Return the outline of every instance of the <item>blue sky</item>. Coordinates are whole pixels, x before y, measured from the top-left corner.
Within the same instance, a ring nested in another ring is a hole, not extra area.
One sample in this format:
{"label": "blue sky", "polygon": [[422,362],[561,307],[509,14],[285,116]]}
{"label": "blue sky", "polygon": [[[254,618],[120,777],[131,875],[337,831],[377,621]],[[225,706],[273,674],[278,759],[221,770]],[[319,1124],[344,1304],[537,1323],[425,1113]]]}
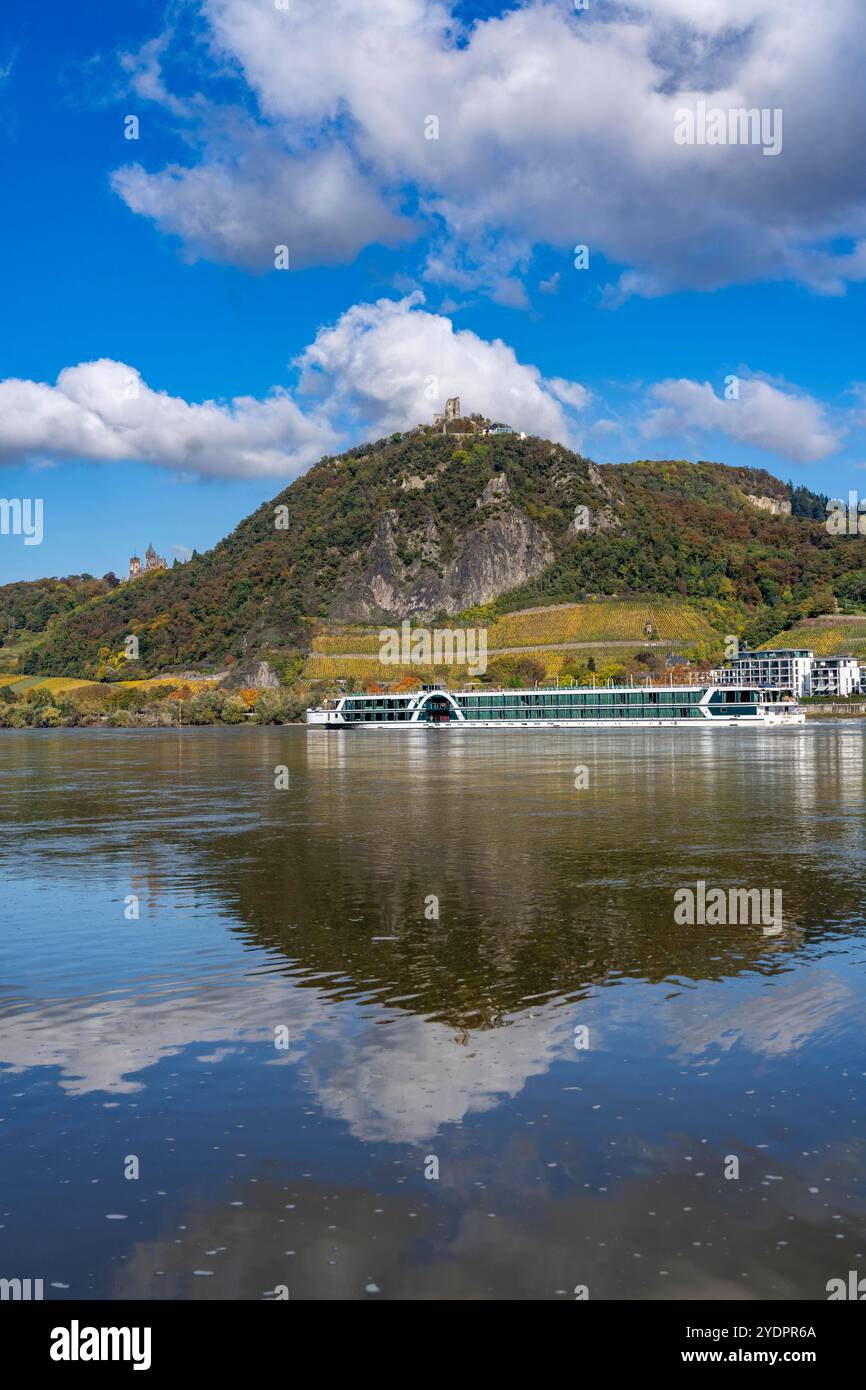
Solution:
{"label": "blue sky", "polygon": [[[665,0],[621,14],[616,3],[577,15],[564,0],[452,5],[413,0],[293,0],[286,15],[270,0],[206,0],[165,4],[7,0],[0,23],[0,147],[7,211],[0,224],[3,324],[0,340],[0,464],[3,496],[44,498],[43,544],[0,535],[0,580],[113,569],[120,575],[149,541],[170,558],[208,547],[322,454],[412,424],[438,408],[428,385],[529,431],[559,437],[601,462],[646,457],[710,458],[760,467],[834,496],[863,488],[862,331],[866,270],[858,48],[863,43],[854,0],[829,0],[800,44],[782,0]],[[753,148],[676,149],[669,114],[696,99],[785,109],[785,145],[774,159]],[[839,75],[821,111],[816,78],[836,61]],[[274,269],[273,247],[289,244],[291,269]],[[725,377],[740,377],[740,401],[724,401]],[[590,269],[574,269],[575,244],[589,245]],[[137,141],[123,136],[129,114],[140,121]],[[423,133],[430,113],[441,123],[437,141]]]}

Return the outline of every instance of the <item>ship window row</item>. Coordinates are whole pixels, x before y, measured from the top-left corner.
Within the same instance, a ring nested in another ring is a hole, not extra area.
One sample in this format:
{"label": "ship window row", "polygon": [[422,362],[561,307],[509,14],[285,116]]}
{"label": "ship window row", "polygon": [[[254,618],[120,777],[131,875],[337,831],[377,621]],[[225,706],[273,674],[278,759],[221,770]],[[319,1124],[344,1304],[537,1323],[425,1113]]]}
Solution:
{"label": "ship window row", "polygon": [[695,705],[665,705],[662,709],[657,705],[646,704],[601,706],[584,704],[564,706],[558,708],[473,704],[465,709],[464,714],[467,721],[482,720],[513,720],[580,719],[643,719],[703,717],[701,709]]}
{"label": "ship window row", "polygon": [[362,711],[351,709],[344,712],[347,720],[358,722],[406,722],[409,717],[404,709],[396,711],[392,709],[386,710]]}
{"label": "ship window row", "polygon": [[726,689],[717,691],[710,697],[710,704],[714,706],[720,704],[750,704],[755,702],[755,692],[748,690]]}
{"label": "ship window row", "polygon": [[370,710],[386,710],[405,709],[409,702],[409,697],[379,697],[363,698],[352,697],[346,700],[345,712],[355,714]]}
{"label": "ship window row", "polygon": [[643,706],[699,704],[701,696],[701,691],[666,691],[650,692],[641,690],[608,692],[594,690],[585,692],[534,692],[526,694],[511,692],[456,697],[458,705],[466,711],[482,706],[486,708],[508,708],[517,709],[541,707],[547,709],[564,709],[583,706],[604,706],[619,707],[625,705]]}

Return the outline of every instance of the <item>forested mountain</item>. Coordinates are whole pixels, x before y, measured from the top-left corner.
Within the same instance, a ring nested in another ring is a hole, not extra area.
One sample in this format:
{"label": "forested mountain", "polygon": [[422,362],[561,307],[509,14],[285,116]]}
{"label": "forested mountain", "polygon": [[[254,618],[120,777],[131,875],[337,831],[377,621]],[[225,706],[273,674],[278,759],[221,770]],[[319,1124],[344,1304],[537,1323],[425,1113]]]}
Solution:
{"label": "forested mountain", "polygon": [[112,573],[99,580],[88,574],[61,578],[14,582],[0,586],[0,617],[2,621],[2,635],[12,631],[43,632],[53,618],[71,611],[90,599],[109,593],[118,581]]}
{"label": "forested mountain", "polygon": [[139,637],[141,674],[187,666],[216,667],[266,652],[277,664],[306,649],[320,620],[375,622],[479,614],[605,595],[654,594],[705,600],[719,614],[736,612],[751,641],[760,640],[801,617],[833,610],[835,600],[866,601],[866,544],[860,537],[830,536],[821,521],[820,499],[797,488],[797,515],[790,515],[793,489],[766,472],[706,463],[645,461],[601,467],[548,440],[512,436],[460,438],[426,431],[369,444],[321,462],[245,520],[215,548],[173,569],[151,574],[107,592],[84,593],[85,602],[51,617],[46,641],[22,657],[22,669],[56,675],[99,676],[130,633]]}
{"label": "forested mountain", "polygon": [[0,586],[0,671],[20,670],[30,662],[32,651],[44,641],[49,624],[62,615],[68,614],[91,599],[107,595],[118,582],[115,575],[110,573],[98,579],[88,574],[55,578],[15,582]]}

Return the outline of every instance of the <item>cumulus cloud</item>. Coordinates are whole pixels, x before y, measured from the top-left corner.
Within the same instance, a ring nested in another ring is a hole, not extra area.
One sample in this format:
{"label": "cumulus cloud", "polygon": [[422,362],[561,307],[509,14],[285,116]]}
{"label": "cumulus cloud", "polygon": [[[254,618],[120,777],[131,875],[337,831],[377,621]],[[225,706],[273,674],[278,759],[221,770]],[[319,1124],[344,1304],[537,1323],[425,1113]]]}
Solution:
{"label": "cumulus cloud", "polygon": [[164,232],[179,236],[191,256],[232,263],[253,271],[274,267],[276,247],[288,247],[291,268],[299,269],[314,264],[351,262],[362,248],[372,243],[394,244],[411,236],[411,222],[394,214],[369,180],[363,177],[346,151],[330,148],[288,161],[263,138],[245,136],[231,161],[207,162],[191,169],[173,165],[156,174],[149,174],[137,163],[114,172],[111,183],[133,211],[153,218]]}
{"label": "cumulus cloud", "polygon": [[404,428],[427,418],[449,397],[461,394],[464,407],[510,423],[516,428],[566,442],[572,435],[573,423],[563,406],[582,410],[588,395],[578,383],[545,379],[536,367],[520,363],[511,347],[500,340],[486,341],[470,330],[455,331],[450,319],[423,309],[423,294],[417,291],[399,301],[383,299],[372,305],[358,305],[345,312],[334,327],[320,330],[314,343],[298,358],[302,390],[323,395],[332,409],[385,430]]}
{"label": "cumulus cloud", "polygon": [[43,465],[66,457],[108,462],[139,460],[187,475],[292,478],[326,454],[430,420],[448,397],[460,395],[465,408],[511,424],[513,428],[580,448],[583,433],[633,433],[652,438],[703,440],[720,437],[800,463],[824,459],[836,449],[846,424],[832,421],[822,403],[796,388],[757,377],[740,378],[738,400],[718,396],[710,383],[684,379],[663,381],[647,388],[636,426],[604,416],[604,403],[579,382],[544,375],[536,366],[519,361],[513,348],[500,339],[487,340],[426,308],[423,292],[416,290],[402,298],[354,305],[328,326],[293,360],[293,386],[274,386],[265,396],[195,403],[150,388],[134,367],[106,359],[63,369],[54,385],[13,378],[0,382],[0,462],[26,459]]}
{"label": "cumulus cloud", "polygon": [[710,384],[684,379],[663,381],[650,388],[650,399],[656,403],[644,421],[644,432],[651,437],[720,436],[799,462],[811,462],[825,458],[838,447],[839,437],[828,420],[824,407],[808,394],[778,387],[758,377],[739,381],[739,398],[733,399],[718,396]]}
{"label": "cumulus cloud", "polygon": [[[348,257],[363,244],[411,235],[419,217],[429,231],[428,275],[468,288],[467,279],[504,303],[523,303],[512,277],[539,243],[566,249],[582,241],[625,268],[612,299],[788,276],[828,294],[863,276],[866,240],[866,170],[858,154],[866,118],[866,92],[861,79],[866,43],[860,0],[827,0],[820,6],[793,6],[786,0],[618,0],[577,13],[567,0],[534,0],[464,28],[447,0],[330,0],[329,5],[293,4],[287,11],[252,0],[202,0],[213,70],[236,73],[257,106],[255,139],[245,135],[235,153],[205,140],[200,161],[188,169],[120,171],[115,186],[131,207],[182,238],[190,251],[244,264],[267,264],[269,246],[293,242],[285,223],[295,221],[299,264]],[[673,141],[676,113],[701,99],[725,109],[766,107],[784,110],[784,146],[780,157],[766,160],[758,147],[682,146]],[[150,48],[135,68],[139,92],[171,105],[158,65],[161,50]],[[428,139],[430,116],[438,120],[438,139]]]}
{"label": "cumulus cloud", "polygon": [[0,459],[72,457],[96,461],[139,460],[184,472],[215,476],[284,475],[302,470],[334,446],[336,435],[320,412],[303,412],[287,391],[276,389],[262,400],[239,396],[227,404],[209,401],[196,405],[151,389],[134,368],[112,360],[104,359],[63,369],[54,385],[12,378],[0,382]]}
{"label": "cumulus cloud", "polygon": [[239,397],[227,402],[192,403],[151,388],[134,368],[107,358],[62,370],[55,385],[11,378],[0,383],[0,460],[76,458],[107,462],[138,460],[193,475],[293,477],[321,457],[365,436],[373,437],[428,421],[448,396],[463,394],[466,407],[512,423],[517,428],[572,443],[576,413],[584,408],[588,395],[579,384],[560,379],[546,380],[535,366],[520,363],[512,349],[500,340],[487,341],[467,330],[455,332],[451,320],[423,309],[423,294],[416,292],[402,299],[353,306],[333,325],[320,330],[314,342],[296,359],[298,389],[274,387],[265,398]]}

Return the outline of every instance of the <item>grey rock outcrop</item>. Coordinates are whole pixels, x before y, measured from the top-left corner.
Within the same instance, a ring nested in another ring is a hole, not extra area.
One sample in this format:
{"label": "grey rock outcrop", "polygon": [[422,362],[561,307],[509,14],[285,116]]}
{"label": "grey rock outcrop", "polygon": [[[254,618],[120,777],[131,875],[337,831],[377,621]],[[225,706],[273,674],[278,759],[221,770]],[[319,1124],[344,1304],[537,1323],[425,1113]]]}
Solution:
{"label": "grey rock outcrop", "polygon": [[495,477],[491,482],[497,485],[492,495],[500,504],[497,510],[457,540],[455,552],[443,558],[435,520],[430,514],[421,528],[409,540],[417,558],[406,566],[398,554],[398,518],[392,510],[380,516],[359,583],[336,598],[332,615],[340,621],[376,621],[384,618],[432,615],[437,612],[454,613],[488,601],[538,575],[553,562],[554,550],[543,530],[523,512],[508,503],[506,494]]}
{"label": "grey rock outcrop", "polygon": [[771,496],[745,494],[748,501],[760,509],[765,510],[774,515],[791,515],[792,505],[790,500]]}
{"label": "grey rock outcrop", "polygon": [[482,493],[476,502],[476,508],[480,509],[497,504],[508,498],[510,494],[507,478],[504,473],[497,473],[489,480]]}

